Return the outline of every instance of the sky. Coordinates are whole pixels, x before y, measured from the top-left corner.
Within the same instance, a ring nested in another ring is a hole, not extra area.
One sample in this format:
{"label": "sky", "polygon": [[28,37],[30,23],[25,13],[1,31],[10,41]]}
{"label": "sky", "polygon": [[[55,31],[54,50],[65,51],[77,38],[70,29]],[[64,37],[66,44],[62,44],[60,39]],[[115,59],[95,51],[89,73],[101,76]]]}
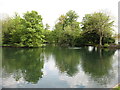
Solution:
{"label": "sky", "polygon": [[15,12],[16,12],[21,15],[27,11],[35,10],[36,11],[41,15],[42,15],[43,19],[43,24],[45,25],[47,23],[51,26],[51,30],[52,29],[58,18],[61,14],[64,14],[70,10],[74,10],[79,16],[78,22],[79,21],[81,21],[85,14],[92,13],[96,11],[101,11],[101,10],[106,12],[110,14],[115,21],[116,21],[115,24],[117,27],[118,9],[118,1],[120,0],[0,0],[0,14],[3,15],[8,14],[9,16],[13,16]]}

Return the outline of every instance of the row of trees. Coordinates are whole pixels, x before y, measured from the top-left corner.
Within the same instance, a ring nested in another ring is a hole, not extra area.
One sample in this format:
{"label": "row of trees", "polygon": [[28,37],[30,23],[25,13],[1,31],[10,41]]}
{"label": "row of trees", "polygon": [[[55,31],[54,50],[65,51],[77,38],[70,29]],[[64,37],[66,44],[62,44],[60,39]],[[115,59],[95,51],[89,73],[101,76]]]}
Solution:
{"label": "row of trees", "polygon": [[73,46],[92,45],[97,45],[99,44],[100,46],[106,43],[114,43],[115,41],[113,37],[112,38],[113,31],[112,33],[113,27],[113,25],[114,21],[112,21],[110,16],[104,13],[100,12],[95,12],[91,14],[86,14],[83,18],[82,22],[78,22],[77,20],[79,17],[75,11],[69,10],[65,15],[61,15],[56,23],[54,27],[54,30],[49,30],[49,26],[47,23],[45,27],[44,28],[42,21],[42,17],[35,11],[27,12],[21,17],[17,14],[12,18],[7,18],[3,20],[2,21],[3,41],[3,45],[5,44],[14,46],[27,47],[37,47],[42,46],[46,44],[53,44],[63,46]]}

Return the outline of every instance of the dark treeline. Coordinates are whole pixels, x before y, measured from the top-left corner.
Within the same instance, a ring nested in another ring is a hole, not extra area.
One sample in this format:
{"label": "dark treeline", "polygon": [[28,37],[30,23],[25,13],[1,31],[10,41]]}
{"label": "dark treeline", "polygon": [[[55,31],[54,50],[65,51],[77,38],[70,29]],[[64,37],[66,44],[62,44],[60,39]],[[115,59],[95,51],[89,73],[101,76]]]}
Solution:
{"label": "dark treeline", "polygon": [[98,45],[102,46],[103,45],[107,46],[110,44],[115,42],[115,39],[111,36],[113,36],[113,25],[114,21],[110,19],[112,18],[111,17],[105,13],[101,12],[95,12],[91,14],[87,14],[83,17],[82,22],[78,22],[77,20],[79,17],[75,11],[69,10],[65,15],[61,15],[58,19],[56,24],[55,25],[53,30],[49,30],[49,27],[51,27],[47,24],[44,26],[42,22],[42,16],[37,13],[39,12],[33,11],[24,13],[23,17],[19,17],[21,16],[17,14],[13,17],[9,17],[2,20],[2,37],[3,45],[21,47],[37,47],[44,46],[47,44],[52,44],[62,46],[77,46],[94,45]]}

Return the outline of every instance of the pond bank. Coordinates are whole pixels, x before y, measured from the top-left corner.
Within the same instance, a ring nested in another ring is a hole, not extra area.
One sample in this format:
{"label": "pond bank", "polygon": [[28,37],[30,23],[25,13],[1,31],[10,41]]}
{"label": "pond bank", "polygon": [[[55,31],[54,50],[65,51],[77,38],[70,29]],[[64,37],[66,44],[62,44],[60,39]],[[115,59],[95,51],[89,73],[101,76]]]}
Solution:
{"label": "pond bank", "polygon": [[[79,47],[86,47],[87,46],[88,47],[89,46],[97,47],[97,48],[120,49],[120,44],[116,45],[116,44],[111,44],[111,45],[108,45],[108,44],[107,45],[99,46],[99,45],[84,45],[84,46],[79,46]],[[0,47],[11,47],[11,48],[37,48],[37,47],[20,47],[20,46],[12,46],[12,45],[2,45],[2,46],[0,46]],[[68,47],[68,46],[60,46],[60,47]],[[46,46],[49,46],[49,45],[42,46],[42,48]],[[51,45],[50,45],[51,46]],[[54,46],[54,45],[53,46]],[[58,45],[59,46],[59,45]]]}
{"label": "pond bank", "polygon": [[98,46],[96,47],[103,48],[107,48],[116,49],[120,49],[120,44],[118,45],[114,44],[110,44],[112,45],[108,45]]}

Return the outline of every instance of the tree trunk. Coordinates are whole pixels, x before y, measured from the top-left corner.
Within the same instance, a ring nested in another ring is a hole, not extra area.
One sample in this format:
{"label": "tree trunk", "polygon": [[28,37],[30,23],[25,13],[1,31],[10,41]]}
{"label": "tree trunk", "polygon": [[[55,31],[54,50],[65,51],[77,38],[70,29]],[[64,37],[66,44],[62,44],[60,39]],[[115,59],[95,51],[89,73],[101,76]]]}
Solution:
{"label": "tree trunk", "polygon": [[99,45],[102,46],[102,37],[100,35],[100,40]]}
{"label": "tree trunk", "polygon": [[102,40],[103,38],[102,31],[100,37],[99,45],[102,46]]}

